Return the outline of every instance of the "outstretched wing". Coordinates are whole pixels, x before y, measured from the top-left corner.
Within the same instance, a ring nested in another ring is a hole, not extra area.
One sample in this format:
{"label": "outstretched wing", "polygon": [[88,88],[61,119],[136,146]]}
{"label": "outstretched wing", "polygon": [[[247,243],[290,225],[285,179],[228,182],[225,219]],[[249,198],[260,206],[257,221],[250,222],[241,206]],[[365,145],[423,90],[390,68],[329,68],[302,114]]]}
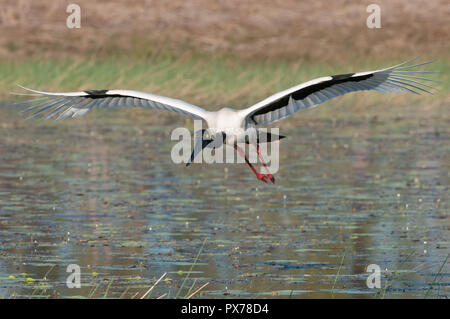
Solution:
{"label": "outstretched wing", "polygon": [[29,106],[23,113],[31,113],[30,118],[40,116],[45,120],[53,118],[57,121],[62,120],[68,117],[78,117],[83,115],[93,108],[139,107],[171,111],[187,115],[194,118],[204,119],[208,112],[199,107],[180,100],[143,92],[127,90],[91,90],[80,92],[73,92],[61,93],[38,91],[22,87],[22,88],[35,93],[34,95],[43,95],[45,97],[20,103]]}
{"label": "outstretched wing", "polygon": [[258,125],[263,124],[269,124],[282,119],[294,113],[300,109],[311,108],[328,100],[354,91],[369,90],[374,90],[385,93],[390,92],[399,92],[406,91],[418,94],[421,92],[432,93],[425,88],[433,89],[430,85],[424,84],[423,81],[432,81],[434,80],[414,75],[425,73],[439,73],[437,72],[428,72],[409,70],[432,62],[432,61],[414,65],[406,66],[402,66],[416,59],[414,59],[392,67],[374,71],[345,74],[323,77],[312,80],[275,94],[256,104],[242,111],[246,116],[247,123]]}

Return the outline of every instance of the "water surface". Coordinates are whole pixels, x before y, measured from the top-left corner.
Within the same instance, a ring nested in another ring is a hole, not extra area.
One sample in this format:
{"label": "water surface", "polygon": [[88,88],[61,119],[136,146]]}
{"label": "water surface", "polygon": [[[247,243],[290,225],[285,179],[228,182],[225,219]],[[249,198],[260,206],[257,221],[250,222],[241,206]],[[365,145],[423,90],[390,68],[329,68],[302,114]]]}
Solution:
{"label": "water surface", "polygon": [[[8,298],[33,297],[139,297],[166,271],[167,277],[157,285],[150,297],[183,297],[205,283],[209,283],[196,297],[218,298],[229,297],[249,298],[262,297],[303,298],[320,297],[352,298],[449,297],[449,267],[444,262],[449,252],[449,191],[450,145],[449,118],[440,114],[409,111],[402,114],[357,115],[345,114],[348,109],[335,117],[306,112],[281,127],[281,133],[288,136],[280,145],[281,163],[276,185],[266,185],[258,181],[245,164],[193,165],[187,168],[171,161],[171,129],[187,124],[179,117],[159,118],[155,121],[122,111],[108,113],[97,111],[82,119],[55,124],[24,120],[16,111],[3,108],[0,119],[0,296]],[[81,268],[82,289],[66,288],[66,266],[77,263]],[[366,266],[377,263],[382,270],[381,289],[368,289]]]}

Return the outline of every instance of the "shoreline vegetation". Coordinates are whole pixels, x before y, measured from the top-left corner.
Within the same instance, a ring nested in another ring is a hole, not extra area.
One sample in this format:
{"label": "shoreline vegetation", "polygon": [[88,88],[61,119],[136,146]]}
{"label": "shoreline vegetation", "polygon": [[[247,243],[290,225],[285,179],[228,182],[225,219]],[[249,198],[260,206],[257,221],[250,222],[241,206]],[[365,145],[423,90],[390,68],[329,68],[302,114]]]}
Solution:
{"label": "shoreline vegetation", "polygon": [[88,56],[102,57],[109,56],[114,52],[125,52],[129,59],[176,52],[178,56],[190,52],[204,52],[211,56],[232,56],[248,62],[264,60],[273,61],[289,61],[293,63],[330,63],[348,66],[350,61],[366,61],[374,58],[387,61],[408,59],[423,53],[426,59],[440,59],[449,57],[450,45],[448,38],[448,5],[446,0],[436,0],[425,3],[421,0],[393,0],[380,2],[380,28],[371,29],[367,25],[369,1],[337,0],[333,1],[319,0],[313,2],[290,0],[261,1],[257,0],[240,1],[236,0],[221,1],[199,0],[185,1],[181,0],[163,1],[133,0],[131,6],[129,0],[100,1],[77,0],[80,10],[80,28],[71,29],[66,25],[68,1],[49,1],[3,0],[0,18],[0,60],[32,57],[59,58],[77,58],[84,59]]}
{"label": "shoreline vegetation", "polygon": [[[23,96],[16,96],[10,93],[27,93],[16,84],[35,89],[58,92],[94,89],[124,89],[139,90],[177,98],[208,108],[232,107],[239,108],[254,104],[270,95],[298,84],[318,77],[336,74],[365,71],[392,66],[403,61],[373,60],[359,63],[350,61],[348,67],[326,63],[294,63],[283,61],[260,61],[248,62],[230,57],[209,58],[201,53],[181,56],[157,56],[136,60],[127,59],[126,56],[120,56],[86,60],[60,59],[44,59],[28,58],[21,61],[0,61],[0,100],[6,101],[21,100]],[[449,84],[450,64],[449,60],[438,60],[420,69],[428,71],[437,71],[442,73],[426,75],[437,82],[432,84],[436,89],[431,99],[426,93],[419,96],[408,94],[388,94],[389,98],[402,105],[414,102],[425,102],[434,103],[438,100],[443,104],[450,100]],[[351,104],[359,104],[363,101],[384,104],[386,97],[376,92],[362,92],[334,99],[333,103],[342,100]],[[426,61],[425,57],[420,60]]]}

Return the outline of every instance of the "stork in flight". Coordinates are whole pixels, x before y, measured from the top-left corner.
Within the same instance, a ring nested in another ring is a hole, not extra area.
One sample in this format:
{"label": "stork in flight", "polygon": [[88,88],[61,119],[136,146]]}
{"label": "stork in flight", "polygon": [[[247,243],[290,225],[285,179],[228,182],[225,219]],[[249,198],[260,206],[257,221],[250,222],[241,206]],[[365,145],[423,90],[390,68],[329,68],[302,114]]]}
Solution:
{"label": "stork in flight", "polygon": [[[29,107],[23,113],[31,113],[30,118],[40,116],[45,120],[54,118],[58,121],[71,117],[76,118],[84,115],[93,108],[139,107],[171,111],[206,121],[208,129],[202,131],[200,136],[201,140],[195,139],[198,147],[194,146],[194,150],[186,166],[190,164],[196,155],[213,141],[219,139],[224,143],[232,145],[245,160],[258,179],[266,183],[270,181],[274,183],[275,179],[268,169],[260,153],[259,143],[264,141],[257,141],[256,150],[268,174],[259,173],[248,160],[245,154],[237,144],[246,142],[247,133],[249,129],[258,130],[258,126],[270,124],[285,118],[299,110],[314,107],[328,100],[354,91],[375,90],[383,93],[392,92],[431,93],[428,89],[434,88],[424,82],[435,81],[422,75],[436,72],[416,71],[417,67],[431,63],[432,61],[411,65],[407,65],[419,57],[410,60],[395,66],[373,71],[335,75],[322,77],[303,83],[275,94],[246,109],[236,110],[228,108],[223,108],[217,111],[209,111],[180,100],[144,92],[128,90],[90,90],[79,92],[60,93],[39,91],[21,87],[38,95],[45,95],[42,98],[21,102]],[[280,140],[283,136],[269,136],[265,142]]]}

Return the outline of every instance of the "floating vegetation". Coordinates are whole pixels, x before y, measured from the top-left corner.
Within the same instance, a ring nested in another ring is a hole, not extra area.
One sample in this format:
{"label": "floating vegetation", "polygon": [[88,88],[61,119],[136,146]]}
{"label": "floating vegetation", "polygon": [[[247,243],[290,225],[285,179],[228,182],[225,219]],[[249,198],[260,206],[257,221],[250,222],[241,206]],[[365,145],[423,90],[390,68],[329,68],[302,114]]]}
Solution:
{"label": "floating vegetation", "polygon": [[[204,297],[249,298],[359,297],[388,298],[448,298],[449,276],[448,259],[450,140],[447,115],[432,108],[423,113],[415,111],[414,105],[379,114],[375,106],[362,113],[352,113],[338,102],[335,113],[305,112],[283,129],[283,134],[297,139],[287,138],[281,145],[279,178],[274,186],[256,184],[244,165],[228,165],[227,173],[220,165],[194,165],[188,168],[170,162],[170,133],[175,123],[153,123],[146,117],[135,121],[137,113],[110,112],[56,125],[23,123],[15,111],[4,109],[0,122],[0,298],[142,298],[200,298]],[[370,263],[381,267],[381,289],[369,289],[366,283]],[[68,288],[66,284],[69,264],[80,265],[81,288]]]}

